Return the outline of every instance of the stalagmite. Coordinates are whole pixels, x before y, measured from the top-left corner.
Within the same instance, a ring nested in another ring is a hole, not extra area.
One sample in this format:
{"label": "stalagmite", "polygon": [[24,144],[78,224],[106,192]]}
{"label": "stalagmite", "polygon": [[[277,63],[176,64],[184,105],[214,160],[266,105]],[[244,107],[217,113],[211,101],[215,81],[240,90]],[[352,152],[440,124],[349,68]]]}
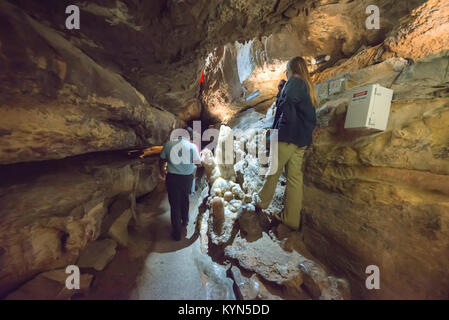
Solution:
{"label": "stalagmite", "polygon": [[215,160],[218,166],[220,172],[220,176],[227,180],[231,180],[235,177],[234,166],[234,139],[231,128],[221,125],[220,129],[217,146]]}
{"label": "stalagmite", "polygon": [[216,197],[212,199],[211,206],[211,215],[213,219],[213,228],[215,233],[220,234],[222,229],[225,218],[224,215],[224,206],[222,198]]}
{"label": "stalagmite", "polygon": [[233,193],[229,191],[225,192],[225,193],[223,197],[225,201],[230,202],[233,198]]}

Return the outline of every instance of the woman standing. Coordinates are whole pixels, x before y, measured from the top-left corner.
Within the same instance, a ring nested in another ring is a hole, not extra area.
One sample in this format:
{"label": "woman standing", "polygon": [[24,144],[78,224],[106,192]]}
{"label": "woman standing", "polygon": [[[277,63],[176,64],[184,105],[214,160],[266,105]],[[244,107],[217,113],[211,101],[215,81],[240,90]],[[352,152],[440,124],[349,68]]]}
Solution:
{"label": "woman standing", "polygon": [[316,91],[309,74],[305,60],[301,57],[294,57],[287,65],[286,73],[288,81],[283,87],[278,97],[276,105],[276,111],[273,129],[278,129],[278,155],[277,168],[274,174],[267,176],[263,187],[259,193],[255,195],[256,206],[262,209],[268,208],[273,197],[279,178],[285,166],[287,177],[287,183],[285,193],[285,202],[284,211],[277,218],[292,229],[298,229],[300,224],[300,215],[303,197],[303,179],[302,166],[304,153],[307,147],[312,144],[312,135],[316,125],[316,113],[315,108],[318,104]]}

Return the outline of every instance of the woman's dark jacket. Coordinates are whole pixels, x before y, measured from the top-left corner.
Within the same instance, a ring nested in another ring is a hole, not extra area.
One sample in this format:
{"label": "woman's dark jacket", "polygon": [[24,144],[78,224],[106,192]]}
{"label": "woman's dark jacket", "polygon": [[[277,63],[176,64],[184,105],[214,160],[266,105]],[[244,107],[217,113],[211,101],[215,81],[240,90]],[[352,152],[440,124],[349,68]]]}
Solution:
{"label": "woman's dark jacket", "polygon": [[278,141],[295,144],[299,147],[308,146],[312,144],[312,135],[316,125],[316,112],[311,100],[307,84],[301,79],[293,76],[285,85],[284,89],[278,95],[276,102],[276,110],[273,129],[278,129]]}

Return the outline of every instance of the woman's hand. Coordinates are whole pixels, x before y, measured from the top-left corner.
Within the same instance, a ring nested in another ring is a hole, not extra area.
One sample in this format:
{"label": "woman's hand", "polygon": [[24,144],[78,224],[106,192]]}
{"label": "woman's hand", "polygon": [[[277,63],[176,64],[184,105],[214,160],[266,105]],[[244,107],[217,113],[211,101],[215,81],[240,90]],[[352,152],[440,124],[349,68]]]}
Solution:
{"label": "woman's hand", "polygon": [[284,87],[286,83],[286,81],[282,79],[282,81],[281,79],[278,85],[278,89],[280,93]]}

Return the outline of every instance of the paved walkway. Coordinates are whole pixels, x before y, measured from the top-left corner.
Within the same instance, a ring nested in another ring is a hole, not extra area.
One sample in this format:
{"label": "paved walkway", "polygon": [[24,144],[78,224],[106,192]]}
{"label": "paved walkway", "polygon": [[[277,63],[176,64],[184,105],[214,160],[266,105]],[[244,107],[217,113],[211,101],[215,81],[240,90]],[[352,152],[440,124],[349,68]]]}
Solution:
{"label": "paved walkway", "polygon": [[185,237],[179,242],[173,241],[170,236],[171,227],[170,216],[170,211],[167,197],[165,196],[160,206],[165,209],[164,213],[153,220],[149,228],[149,232],[152,237],[152,245],[151,252],[145,260],[145,264],[137,281],[136,287],[130,299],[159,299],[168,300],[172,299],[181,300],[185,299],[202,300],[207,298],[205,283],[205,279],[198,267],[195,258],[200,252],[198,235],[195,235],[195,223],[198,212],[196,205],[196,198],[191,201],[190,220]]}
{"label": "paved walkway", "polygon": [[96,273],[94,283],[86,299],[112,299],[177,300],[235,299],[231,280],[226,276],[224,267],[214,264],[210,257],[200,252],[200,239],[196,230],[196,222],[198,214],[199,198],[199,192],[191,198],[190,207],[190,221],[183,239],[178,242],[171,240],[171,233],[170,210],[166,191],[155,191],[150,196],[149,201],[145,206],[148,216],[143,216],[147,226],[138,231],[130,232],[130,243],[128,248],[119,249],[115,257],[103,271]]}

